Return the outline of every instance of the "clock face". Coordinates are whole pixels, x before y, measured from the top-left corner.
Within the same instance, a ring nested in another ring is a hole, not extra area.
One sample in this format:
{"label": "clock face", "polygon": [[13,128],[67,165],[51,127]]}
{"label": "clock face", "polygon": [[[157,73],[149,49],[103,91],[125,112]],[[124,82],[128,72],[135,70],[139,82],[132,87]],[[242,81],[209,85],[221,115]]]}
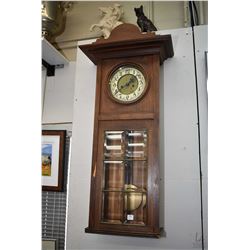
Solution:
{"label": "clock face", "polygon": [[147,83],[143,73],[137,68],[133,66],[122,66],[115,71],[110,78],[109,85],[109,90],[111,94],[112,98],[121,103],[132,103],[136,101],[142,97],[145,92],[147,87]]}

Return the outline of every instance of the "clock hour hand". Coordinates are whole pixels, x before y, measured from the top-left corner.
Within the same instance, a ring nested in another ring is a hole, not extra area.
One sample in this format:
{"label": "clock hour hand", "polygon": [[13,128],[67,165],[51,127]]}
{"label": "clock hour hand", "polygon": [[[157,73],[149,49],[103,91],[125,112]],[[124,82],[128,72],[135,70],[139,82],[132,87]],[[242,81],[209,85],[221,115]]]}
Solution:
{"label": "clock hour hand", "polygon": [[122,85],[121,85],[120,89],[123,89],[125,86],[125,88],[129,87],[129,85],[135,81],[135,79],[131,77],[128,82]]}

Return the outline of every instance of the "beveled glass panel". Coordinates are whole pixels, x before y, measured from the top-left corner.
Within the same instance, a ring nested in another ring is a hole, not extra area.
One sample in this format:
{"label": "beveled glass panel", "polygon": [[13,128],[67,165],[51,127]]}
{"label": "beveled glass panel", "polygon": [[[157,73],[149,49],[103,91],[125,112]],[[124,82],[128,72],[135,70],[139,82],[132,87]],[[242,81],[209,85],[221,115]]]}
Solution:
{"label": "beveled glass panel", "polygon": [[145,131],[132,130],[128,130],[127,132],[126,130],[126,158],[131,159],[146,159],[147,155],[147,132]]}
{"label": "beveled glass panel", "polygon": [[133,178],[132,179],[133,186],[134,185],[139,189],[143,191],[146,191],[147,189],[147,161],[133,161],[132,174]]}
{"label": "beveled glass panel", "polygon": [[123,193],[121,192],[107,192],[103,191],[102,216],[102,222],[106,223],[110,223],[119,224],[123,223],[124,216],[123,213],[123,208],[124,204]]}
{"label": "beveled glass panel", "polygon": [[141,225],[146,225],[147,201],[147,178],[148,174],[147,169],[147,130],[126,130],[124,131],[105,131],[104,138],[104,151],[103,170],[102,191],[103,195],[102,206],[102,223],[126,224]]}
{"label": "beveled glass panel", "polygon": [[124,165],[123,161],[106,161],[108,160],[104,161],[104,172],[103,189],[106,190],[122,190],[124,187]]}
{"label": "beveled glass panel", "polygon": [[105,131],[104,137],[105,135],[104,142],[104,158],[107,159],[120,159],[124,157],[124,131]]}

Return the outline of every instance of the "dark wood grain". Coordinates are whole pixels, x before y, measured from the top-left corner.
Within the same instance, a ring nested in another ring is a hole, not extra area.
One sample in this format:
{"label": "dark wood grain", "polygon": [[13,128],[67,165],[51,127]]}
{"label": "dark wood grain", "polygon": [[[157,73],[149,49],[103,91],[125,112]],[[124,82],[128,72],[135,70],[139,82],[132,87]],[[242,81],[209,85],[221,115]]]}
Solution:
{"label": "dark wood grain", "polygon": [[[89,224],[85,231],[89,233],[95,233],[149,237],[160,237],[159,218],[159,122],[159,86],[160,64],[168,58],[173,56],[173,49],[171,35],[158,36],[153,33],[142,34],[135,25],[125,24],[119,26],[112,31],[110,38],[106,39],[99,39],[93,44],[80,46],[80,48],[97,66],[97,74],[94,129],[91,187],[89,214]],[[142,130],[143,128],[148,132],[147,163],[147,191],[146,216],[144,225],[122,224],[103,223],[102,218],[102,181],[104,177],[103,169],[104,139],[104,132],[107,130]],[[142,70],[145,76],[148,85],[147,90],[141,99],[131,104],[122,104],[112,99],[109,93],[109,80],[114,70],[123,65],[134,65]]]}
{"label": "dark wood grain", "polygon": [[141,39],[149,38],[154,36],[155,34],[152,32],[146,33],[142,33],[138,27],[132,24],[126,23],[123,24],[118,26],[114,29],[112,31],[108,39],[100,38],[95,41],[95,44],[109,44],[112,42],[117,42],[130,40]]}
{"label": "dark wood grain", "polygon": [[[153,33],[140,34],[140,36],[132,29],[133,25],[123,24],[116,28],[117,35],[116,35],[115,39],[112,39],[112,34],[109,39],[102,39],[97,42],[91,44],[78,46],[89,58],[93,63],[97,65],[102,59],[123,58],[135,57],[137,56],[157,54],[160,59],[160,63],[162,64],[164,60],[174,55],[171,35],[156,35]],[[120,30],[122,31],[126,30],[126,32],[119,32]],[[122,28],[126,25],[126,29]]]}

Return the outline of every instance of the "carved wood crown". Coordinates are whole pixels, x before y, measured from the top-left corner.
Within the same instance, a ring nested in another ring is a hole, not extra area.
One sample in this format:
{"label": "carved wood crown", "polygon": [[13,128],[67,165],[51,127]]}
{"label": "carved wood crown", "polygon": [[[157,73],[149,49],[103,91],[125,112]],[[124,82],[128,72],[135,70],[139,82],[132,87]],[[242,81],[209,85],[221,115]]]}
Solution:
{"label": "carved wood crown", "polygon": [[78,46],[89,58],[96,66],[101,60],[106,59],[126,57],[130,57],[146,55],[158,54],[160,58],[160,63],[162,64],[164,60],[174,55],[171,35],[155,35],[155,33],[142,33],[136,25],[126,23],[120,25],[113,29],[109,38],[108,39],[100,38],[95,42],[91,44]]}

